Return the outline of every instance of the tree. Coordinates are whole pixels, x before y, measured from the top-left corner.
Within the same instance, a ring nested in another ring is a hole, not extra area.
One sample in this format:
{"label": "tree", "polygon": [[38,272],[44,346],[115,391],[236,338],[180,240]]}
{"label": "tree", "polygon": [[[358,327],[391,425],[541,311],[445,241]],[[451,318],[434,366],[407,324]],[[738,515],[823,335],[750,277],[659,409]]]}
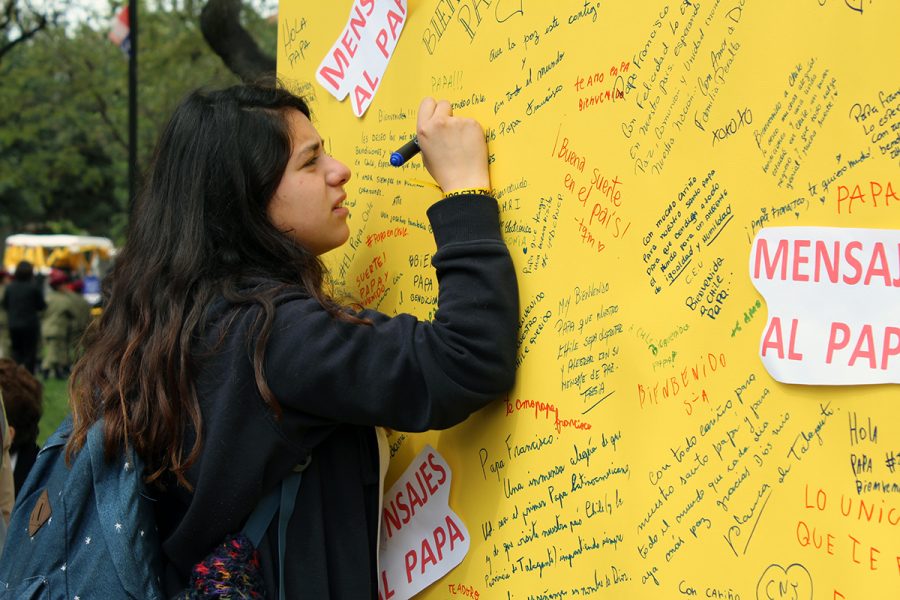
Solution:
{"label": "tree", "polygon": [[[108,15],[83,22],[80,26],[49,23],[39,35],[23,42],[0,65],[0,195],[0,237],[32,227],[43,231],[65,229],[70,233],[88,233],[122,239],[128,206],[127,161],[127,58],[106,38]],[[138,156],[141,169],[146,167],[159,131],[178,100],[189,90],[202,86],[216,87],[237,83],[237,79],[209,49],[199,30],[199,7],[189,0],[155,0],[142,6],[140,15],[139,64],[139,136]],[[242,18],[248,29],[274,51],[276,29],[249,7]]]}
{"label": "tree", "polygon": [[17,46],[28,41],[40,31],[46,28],[59,14],[59,9],[49,14],[34,10],[26,0],[2,0],[2,14],[0,14],[0,61]]}
{"label": "tree", "polygon": [[[98,110],[98,81],[123,73],[114,63],[91,58],[90,68],[83,64],[86,50],[99,50],[110,45],[100,34],[84,28],[71,38],[60,25],[49,25],[42,36],[25,43],[0,66],[0,77],[5,83],[0,89],[0,203],[3,207],[0,225],[11,230],[21,229],[32,223],[45,227],[51,222],[70,221],[82,229],[89,229],[94,223],[111,221],[121,208],[116,198],[116,178],[115,149],[118,133],[114,125],[120,115],[111,113],[108,107]],[[114,48],[108,54],[117,59]],[[56,67],[49,72],[47,64]]]}

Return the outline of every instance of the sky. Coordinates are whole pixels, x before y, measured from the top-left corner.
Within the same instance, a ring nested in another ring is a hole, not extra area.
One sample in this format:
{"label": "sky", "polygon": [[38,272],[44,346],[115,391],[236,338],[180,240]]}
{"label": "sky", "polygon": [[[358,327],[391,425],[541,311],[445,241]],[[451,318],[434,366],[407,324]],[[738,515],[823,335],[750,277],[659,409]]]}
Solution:
{"label": "sky", "polygon": [[[78,23],[90,20],[100,23],[106,26],[109,20],[110,10],[110,0],[70,0],[65,11],[65,15],[68,21]],[[30,0],[28,3],[38,12],[49,12],[56,6],[60,5],[60,0]],[[124,5],[128,0],[123,0],[118,3]]]}

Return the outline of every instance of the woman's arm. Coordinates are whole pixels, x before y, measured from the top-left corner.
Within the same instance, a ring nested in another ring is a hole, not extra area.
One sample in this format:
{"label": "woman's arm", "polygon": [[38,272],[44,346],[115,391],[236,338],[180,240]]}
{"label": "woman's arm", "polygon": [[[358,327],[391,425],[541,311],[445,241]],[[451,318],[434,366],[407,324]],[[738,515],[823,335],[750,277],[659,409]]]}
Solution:
{"label": "woman's arm", "polygon": [[[428,210],[437,248],[433,261],[438,283],[438,307],[433,322],[423,322],[408,314],[391,317],[371,310],[362,314],[374,323],[369,327],[337,321],[306,300],[286,303],[280,307],[266,355],[266,376],[281,404],[325,421],[385,426],[410,431],[449,427],[465,419],[469,414],[508,392],[514,381],[518,311],[518,292],[514,266],[500,231],[499,212],[495,199],[484,195],[466,194],[440,200]],[[425,98],[419,109],[417,133],[426,167],[445,191],[490,187],[484,133],[477,121],[453,116],[449,102]]]}

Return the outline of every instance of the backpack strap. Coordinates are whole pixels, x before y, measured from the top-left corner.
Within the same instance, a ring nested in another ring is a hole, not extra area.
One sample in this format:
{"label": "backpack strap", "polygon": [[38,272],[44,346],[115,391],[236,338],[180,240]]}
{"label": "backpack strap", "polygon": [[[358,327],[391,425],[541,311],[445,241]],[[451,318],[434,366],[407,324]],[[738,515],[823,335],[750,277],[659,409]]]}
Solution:
{"label": "backpack strap", "polygon": [[258,548],[266,531],[273,520],[276,510],[279,512],[278,529],[278,561],[279,595],[280,600],[285,600],[284,575],[284,566],[285,546],[287,535],[287,527],[293,512],[301,481],[302,471],[306,469],[312,460],[310,455],[304,463],[296,466],[291,474],[285,478],[279,486],[268,493],[257,505],[249,517],[242,530],[243,534]]}
{"label": "backpack strap", "polygon": [[283,481],[281,487],[281,510],[279,514],[278,535],[279,571],[279,596],[280,600],[285,600],[284,571],[285,544],[287,536],[287,526],[294,509],[295,502],[299,488],[302,472],[295,472]]}
{"label": "backpack strap", "polygon": [[267,494],[256,506],[242,529],[242,533],[253,543],[254,547],[259,547],[261,541],[279,506],[281,485]]}

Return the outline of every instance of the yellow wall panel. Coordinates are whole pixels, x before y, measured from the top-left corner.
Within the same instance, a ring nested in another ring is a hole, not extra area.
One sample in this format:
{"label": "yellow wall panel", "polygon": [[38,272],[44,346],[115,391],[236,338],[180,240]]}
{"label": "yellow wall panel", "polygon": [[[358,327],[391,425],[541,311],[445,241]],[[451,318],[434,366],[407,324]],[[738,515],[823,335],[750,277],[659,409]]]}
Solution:
{"label": "yellow wall panel", "polygon": [[824,387],[780,384],[767,375],[758,354],[768,311],[748,275],[751,242],[761,227],[812,226],[896,229],[900,224],[900,63],[897,43],[900,3],[888,0],[675,0],[665,1],[409,0],[407,21],[373,102],[361,119],[317,84],[314,73],[347,22],[352,2],[313,3],[287,0],[280,5],[279,74],[288,85],[311,98],[315,121],[331,153],[350,164],[351,242],[327,257],[341,291],[383,311],[432,316],[438,291],[429,258],[434,249],[424,212],[439,196],[418,158],[393,169],[387,157],[415,131],[415,109],[424,95],[446,98],[485,125],[505,236],[519,273],[521,302],[518,382],[507,398],[447,432],[392,435],[393,477],[429,442],[453,468],[452,506],[468,526],[472,546],[463,564],[421,594],[422,598],[542,599],[549,598],[900,598],[900,407],[896,385]]}

